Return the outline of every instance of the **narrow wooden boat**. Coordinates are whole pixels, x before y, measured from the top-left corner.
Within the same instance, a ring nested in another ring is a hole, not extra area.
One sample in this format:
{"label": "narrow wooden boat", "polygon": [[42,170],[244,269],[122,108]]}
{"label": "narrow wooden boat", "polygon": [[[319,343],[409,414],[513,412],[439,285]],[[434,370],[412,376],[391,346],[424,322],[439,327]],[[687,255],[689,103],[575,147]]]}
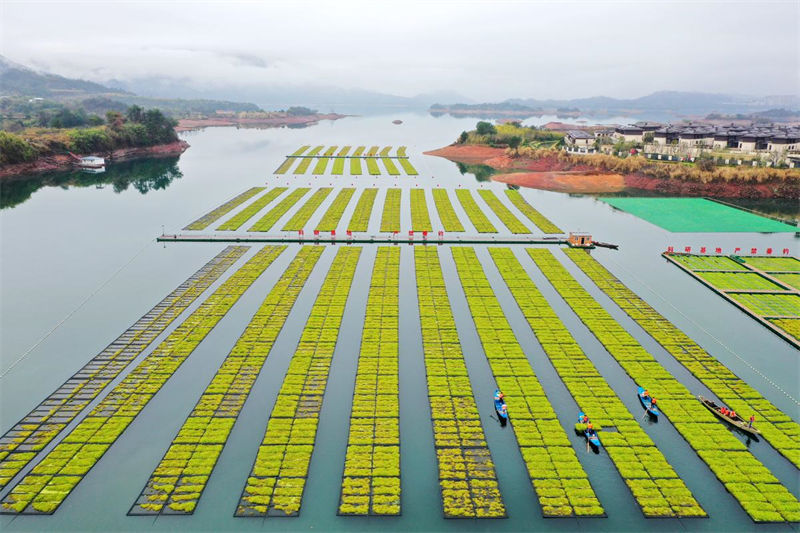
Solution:
{"label": "narrow wooden boat", "polygon": [[[597,433],[594,429],[590,429],[586,428],[588,429],[584,429],[584,434],[590,444],[596,448],[600,448],[601,444]],[[578,423],[583,423],[584,412],[580,412],[578,416]]]}
{"label": "narrow wooden boat", "polygon": [[655,418],[659,416],[660,412],[657,407],[652,404],[652,400],[650,396],[644,396],[645,389],[642,387],[638,387],[637,390],[639,399],[643,406],[646,410],[649,415]]}
{"label": "narrow wooden boat", "polygon": [[715,402],[700,395],[696,396],[706,408],[719,418],[741,430],[752,435],[761,435],[760,431],[754,427],[749,426],[748,422],[739,416],[738,414],[732,417],[721,412],[721,406],[717,405]]}
{"label": "narrow wooden boat", "polygon": [[494,407],[501,425],[505,425],[508,420],[508,416],[507,407],[505,402],[500,395],[499,389],[495,391],[494,399]]}

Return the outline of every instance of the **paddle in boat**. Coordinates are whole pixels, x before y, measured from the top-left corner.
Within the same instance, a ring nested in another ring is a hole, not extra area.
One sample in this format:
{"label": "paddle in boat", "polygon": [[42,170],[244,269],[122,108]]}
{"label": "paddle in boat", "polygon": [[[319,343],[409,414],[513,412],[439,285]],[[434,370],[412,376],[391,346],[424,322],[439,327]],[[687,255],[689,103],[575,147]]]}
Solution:
{"label": "paddle in boat", "polygon": [[706,408],[719,418],[741,430],[752,435],[761,435],[761,432],[750,424],[736,413],[729,410],[723,406],[718,405],[713,401],[702,396],[703,395],[698,395],[697,397]]}
{"label": "paddle in boat", "polygon": [[[598,449],[601,445],[597,432],[592,428],[586,427],[583,432],[589,444]],[[589,420],[583,412],[580,412],[578,416],[578,424],[586,424],[585,420]]]}
{"label": "paddle in boat", "polygon": [[643,387],[638,387],[637,392],[638,392],[638,396],[647,413],[653,418],[657,418],[660,413],[657,407],[653,403],[652,398]]}
{"label": "paddle in boat", "polygon": [[495,392],[493,400],[494,400],[494,407],[501,425],[505,426],[508,421],[508,415],[507,406],[504,399],[504,396],[498,388]]}

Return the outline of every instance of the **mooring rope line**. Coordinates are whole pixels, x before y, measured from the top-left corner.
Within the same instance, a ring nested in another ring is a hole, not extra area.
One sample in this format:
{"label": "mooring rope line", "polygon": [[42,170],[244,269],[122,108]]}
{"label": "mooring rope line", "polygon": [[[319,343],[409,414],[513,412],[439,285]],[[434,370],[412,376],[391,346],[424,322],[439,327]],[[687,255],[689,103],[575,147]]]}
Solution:
{"label": "mooring rope line", "polygon": [[786,396],[797,405],[800,406],[800,402],[790,394],[755,367],[738,353],[697,322],[688,316],[660,294],[652,287],[640,278],[633,272],[622,265],[613,259],[608,260],[629,274],[652,293],[671,307],[687,320],[697,327],[742,362],[754,372],[771,385]]}
{"label": "mooring rope line", "polygon": [[2,379],[18,364],[23,360],[35,349],[67,321],[86,304],[110,282],[123,270],[133,262],[153,242],[152,239],[148,239],[144,246],[140,249],[124,264],[120,267],[107,279],[103,282],[92,292],[74,309],[56,324],[31,346],[18,358],[0,373],[0,379]]}

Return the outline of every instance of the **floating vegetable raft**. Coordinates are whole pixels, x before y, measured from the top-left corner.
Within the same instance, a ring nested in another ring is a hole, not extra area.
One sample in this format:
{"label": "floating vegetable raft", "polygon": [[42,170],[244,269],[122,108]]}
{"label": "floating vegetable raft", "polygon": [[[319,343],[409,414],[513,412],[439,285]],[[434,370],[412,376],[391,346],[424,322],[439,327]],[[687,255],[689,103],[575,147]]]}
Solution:
{"label": "floating vegetable raft", "polygon": [[234,231],[238,229],[247,221],[287,190],[287,187],[275,187],[243,209],[238,213],[215,229],[220,230]]}
{"label": "floating vegetable raft", "polygon": [[183,228],[185,230],[200,230],[204,229],[217,220],[246,201],[265,189],[265,187],[253,187],[231,199],[205,215]]}
{"label": "floating vegetable raft", "polygon": [[368,188],[363,190],[352,215],[347,228],[352,231],[363,232],[368,231],[369,223],[378,189],[374,188]]}
{"label": "floating vegetable raft", "polygon": [[340,220],[355,191],[355,188],[343,188],[339,192],[329,208],[325,213],[316,228],[318,231],[331,231],[337,228]]}
{"label": "floating vegetable raft", "polygon": [[386,195],[382,213],[380,228],[380,232],[391,232],[400,231],[401,227],[400,216],[401,194],[401,190],[396,188],[391,188],[386,191]]}
{"label": "floating vegetable raft", "polygon": [[664,257],[694,277],[796,347],[800,347],[800,273],[800,260],[793,257],[776,257],[702,256],[683,254],[664,253]]}
{"label": "floating vegetable raft", "polygon": [[401,509],[398,365],[399,347],[399,269],[400,249],[393,247],[378,247],[369,292],[354,390],[349,434],[338,513],[342,515],[399,515]]}
{"label": "floating vegetable raft", "polygon": [[19,472],[48,444],[171,323],[236,261],[250,248],[243,246],[229,246],[221,252],[173,291],[64,383],[0,438],[0,488],[4,488],[15,475]]}
{"label": "floating vegetable raft", "polygon": [[294,190],[250,227],[248,231],[258,231],[263,232],[268,231],[276,224],[278,220],[286,214],[304,195],[311,190],[308,188],[299,188]]}
{"label": "floating vegetable raft", "polygon": [[391,146],[382,147],[373,146],[368,150],[363,146],[359,146],[352,154],[348,156],[351,146],[346,146],[337,152],[338,146],[325,147],[320,145],[307,152],[306,151],[310,146],[306,145],[286,157],[285,161],[275,170],[275,174],[286,174],[296,161],[300,161],[293,173],[297,175],[304,175],[315,158],[316,164],[312,171],[313,176],[325,174],[329,161],[333,160],[331,175],[343,175],[346,160],[350,159],[350,175],[362,175],[362,161],[366,163],[370,175],[382,175],[378,162],[382,162],[388,174],[392,176],[397,176],[402,174],[394,162],[398,161],[407,175],[418,175],[417,171],[410,162],[407,155],[405,146],[398,147],[396,155],[390,155]]}
{"label": "floating vegetable raft", "polygon": [[428,232],[432,231],[432,227],[428,210],[428,205],[425,196],[425,189],[413,189],[410,191],[411,209],[412,230],[417,232],[428,231]]}
{"label": "floating vegetable raft", "polygon": [[447,293],[436,248],[415,247],[415,266],[426,373],[444,513],[445,518],[503,518],[506,514],[490,452],[487,446],[469,379]]}
{"label": "floating vegetable raft", "polygon": [[793,420],[704,350],[684,333],[629,289],[618,279],[587,253],[573,249],[566,251],[567,256],[605,293],[650,335],[730,408],[741,414],[756,414],[758,428],[766,440],[800,469],[800,425]]}
{"label": "floating vegetable raft", "polygon": [[79,423],[11,490],[2,501],[2,512],[8,514],[52,514],[95,464],[207,335],[253,283],[284,249],[284,246],[265,246],[227,280],[212,294],[151,353],[147,356]]}
{"label": "floating vegetable raft", "polygon": [[214,376],[153,473],[128,514],[132,515],[179,514],[192,514],[204,489],[241,410],[300,292],[323,251],[322,247],[304,246],[300,251],[270,292]]}
{"label": "floating vegetable raft", "polygon": [[604,511],[549,401],[526,355],[519,344],[496,298],[473,249],[454,246],[452,253],[477,331],[492,372],[499,388],[505,395],[511,422],[524,461],[545,517],[606,516]]}
{"label": "floating vegetable raft", "polygon": [[480,233],[496,233],[497,231],[478,205],[475,200],[470,191],[466,189],[456,189],[456,195],[460,203],[476,230]]}
{"label": "floating vegetable raft", "polygon": [[537,210],[531,206],[517,190],[507,190],[505,192],[510,201],[545,234],[560,234],[564,233],[561,229],[554,224]]}
{"label": "floating vegetable raft", "polygon": [[492,190],[478,190],[481,197],[508,229],[512,234],[525,234],[530,233],[529,229],[502,203]]}
{"label": "floating vegetable raft", "polygon": [[303,229],[305,225],[333,189],[329,187],[325,187],[316,190],[312,196],[305,203],[282,228],[283,231],[297,231]]}
{"label": "floating vegetable raft", "polygon": [[[635,382],[649,389],[658,399],[662,413],[669,417],[676,429],[709,467],[755,522],[783,522],[800,520],[800,503],[778,480],[773,474],[750,453],[745,445],[739,440],[704,407],[687,388],[676,379],[625,330],[571,275],[547,249],[528,249],[529,254],[567,303],[612,356]],[[571,249],[566,251],[591,278],[590,269],[585,268],[584,257],[596,263],[584,250]],[[722,398],[731,408],[743,414],[750,412],[744,404],[742,410],[735,403]],[[648,332],[654,331],[645,320],[640,320],[638,314],[634,318]],[[659,315],[659,327],[669,323]],[[619,287],[629,292],[619,281],[615,280]],[[712,379],[721,382],[719,372]],[[659,329],[658,336],[662,335],[665,329]],[[651,309],[651,316],[657,314]]]}
{"label": "floating vegetable raft", "polygon": [[325,279],[288,369],[268,422],[267,428],[236,510],[235,516],[295,516],[299,514],[310,461],[315,442],[319,416],[325,391],[332,358],[338,337],[345,306],[361,251],[361,247],[347,247],[339,250]]}
{"label": "floating vegetable raft", "polygon": [[463,232],[464,228],[458,217],[450,200],[447,189],[432,189],[434,201],[443,229],[448,232]]}
{"label": "floating vegetable raft", "polygon": [[706,517],[705,512],[650,438],[641,428],[639,422],[625,406],[588,357],[533,282],[509,248],[491,248],[490,253],[497,267],[543,349],[581,410],[589,415],[599,434],[603,447],[615,465],[646,517]]}

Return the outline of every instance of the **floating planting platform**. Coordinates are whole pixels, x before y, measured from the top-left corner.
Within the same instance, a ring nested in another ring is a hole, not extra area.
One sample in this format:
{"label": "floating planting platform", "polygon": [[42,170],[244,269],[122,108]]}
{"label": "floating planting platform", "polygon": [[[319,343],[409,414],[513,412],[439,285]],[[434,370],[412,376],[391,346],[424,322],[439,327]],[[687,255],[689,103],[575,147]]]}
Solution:
{"label": "floating planting platform", "polygon": [[399,352],[399,269],[400,249],[393,247],[380,247],[377,252],[368,297],[354,389],[347,449],[343,474],[338,515],[399,515],[401,510],[398,364]]}
{"label": "floating planting platform", "polygon": [[302,248],[267,296],[201,396],[194,408],[178,432],[164,456],[151,475],[140,495],[130,510],[128,515],[192,514],[225,445],[235,422],[300,292],[322,253],[322,248],[307,246]]}
{"label": "floating planting platform", "polygon": [[434,201],[440,220],[445,231],[450,232],[463,232],[464,228],[455,211],[449,197],[447,189],[432,189]]}
{"label": "floating planting platform", "polygon": [[506,514],[493,463],[486,441],[468,375],[439,260],[437,249],[418,247],[414,250],[418,301],[422,328],[423,352],[436,451],[444,516],[448,518],[504,518]]}
{"label": "floating planting platform", "polygon": [[532,367],[514,334],[472,248],[454,247],[451,250],[481,344],[498,387],[505,395],[512,427],[530,478],[545,517],[605,517],[605,512],[589,482],[588,477],[577,457]]}
{"label": "floating planting platform", "polygon": [[800,284],[800,260],[794,257],[744,256],[701,256],[685,254],[663,253],[663,257],[711,289],[730,303],[738,307],[768,329],[796,347],[800,348]]}
{"label": "floating planting platform", "polygon": [[172,292],[66,381],[0,438],[0,489],[4,488],[44,447],[54,440],[61,431],[80,414],[85,407],[168,327],[176,318],[250,248],[246,246],[229,246],[221,252]]}
{"label": "floating planting platform", "polygon": [[[638,422],[638,414],[635,418],[599,372],[536,286],[509,248],[491,248],[490,253],[496,266],[551,363],[581,410],[589,416],[598,432],[602,447],[606,451],[646,517],[707,517],[705,512]],[[614,431],[602,431],[602,428],[614,428]]]}
{"label": "floating planting platform", "polygon": [[322,175],[326,173],[329,161],[334,161],[331,170],[331,175],[343,175],[346,161],[350,160],[349,175],[362,175],[362,162],[366,164],[368,173],[376,176],[382,174],[378,161],[382,163],[387,173],[391,176],[398,176],[402,174],[395,163],[399,163],[406,175],[418,175],[417,171],[408,159],[405,146],[399,147],[395,156],[391,154],[392,146],[381,147],[373,146],[367,150],[365,146],[359,146],[349,155],[352,146],[345,146],[338,150],[339,146],[318,146],[311,150],[307,151],[310,145],[306,145],[286,157],[285,161],[275,170],[274,174],[286,174],[296,161],[300,161],[294,171],[294,175],[302,175],[306,173],[312,162],[316,161],[312,171],[312,175]]}
{"label": "floating planting platform", "polygon": [[338,337],[345,306],[361,250],[357,247],[339,249],[315,302],[298,345],[292,357],[277,399],[269,418],[267,428],[250,473],[243,489],[235,515],[245,517],[298,516],[316,438],[319,417],[334,351]]}
{"label": "floating planting platform", "polygon": [[185,230],[200,230],[204,229],[217,220],[246,201],[265,189],[265,187],[253,187],[240,194],[183,228]]}
{"label": "floating planting platform", "polygon": [[[791,522],[800,520],[800,503],[761,462],[756,459],[743,443],[731,434],[730,430],[705,408],[688,389],[675,378],[586,291],[547,249],[528,249],[528,253],[556,290],[612,356],[636,383],[650,390],[658,399],[661,413],[670,418],[673,425],[755,522]],[[694,343],[651,308],[645,314],[640,307],[629,315],[671,353],[684,350],[683,338]],[[719,365],[715,373],[700,373],[697,365],[686,365],[729,407],[745,416],[757,411],[745,401],[728,400],[732,395],[720,388],[726,377],[737,379],[722,365],[706,354],[709,363]],[[618,280],[605,278],[604,283],[597,285],[626,311],[632,307],[631,301],[640,300]],[[592,280],[598,272],[607,271],[583,250],[570,249],[565,251]],[[785,440],[774,446],[790,459],[798,449],[793,441],[787,449]],[[742,383],[742,394],[750,398],[750,391],[756,392]],[[767,423],[758,426],[767,439]],[[675,356],[682,363],[686,356]]]}
{"label": "floating planting platform", "polygon": [[[229,278],[212,294],[151,353],[147,356],[82,420],[7,494],[0,504],[3,514],[52,514],[167,381],[252,284],[285,248],[280,246],[265,246]],[[206,462],[204,454],[198,461]]]}

